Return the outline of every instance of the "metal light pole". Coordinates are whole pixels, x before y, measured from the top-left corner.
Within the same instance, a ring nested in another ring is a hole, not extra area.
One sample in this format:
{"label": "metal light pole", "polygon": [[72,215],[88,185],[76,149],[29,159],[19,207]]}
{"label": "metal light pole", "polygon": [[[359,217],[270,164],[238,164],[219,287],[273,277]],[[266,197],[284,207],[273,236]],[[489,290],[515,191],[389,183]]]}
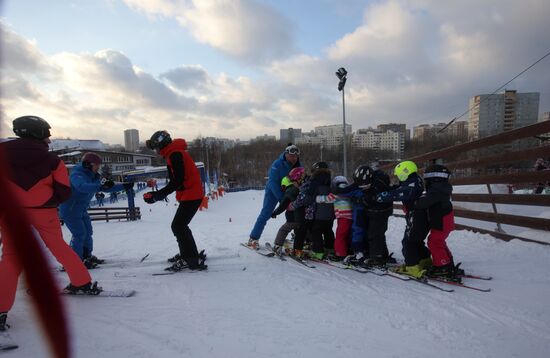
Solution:
{"label": "metal light pole", "polygon": [[338,90],[342,92],[343,116],[343,175],[347,178],[347,154],[346,135],[346,131],[345,108],[345,93],[344,88],[346,83],[347,77],[347,71],[342,67],[337,70],[336,75],[339,79]]}

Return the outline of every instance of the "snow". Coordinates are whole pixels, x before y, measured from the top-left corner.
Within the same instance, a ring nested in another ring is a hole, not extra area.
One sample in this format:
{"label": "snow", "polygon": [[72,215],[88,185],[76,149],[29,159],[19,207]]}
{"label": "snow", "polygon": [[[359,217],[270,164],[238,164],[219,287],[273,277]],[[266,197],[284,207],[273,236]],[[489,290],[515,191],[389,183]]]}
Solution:
{"label": "snow", "polygon": [[[313,270],[291,260],[283,262],[275,258],[265,258],[239,245],[246,240],[262,203],[263,191],[230,193],[211,203],[208,211],[198,212],[191,225],[197,244],[208,252],[208,272],[181,273],[165,276],[151,276],[166,266],[165,260],[178,251],[169,225],[176,209],[174,196],[169,203],[145,204],[139,196],[136,201],[142,212],[142,220],[134,222],[106,223],[94,222],[95,255],[112,262],[90,272],[105,289],[136,289],[136,296],[128,298],[63,297],[71,325],[73,349],[76,357],[331,357],[547,357],[550,350],[550,247],[516,240],[506,242],[484,235],[463,231],[453,232],[447,241],[455,256],[469,272],[494,276],[492,281],[469,280],[471,284],[494,289],[489,294],[456,287],[453,293],[441,292],[415,282],[407,282],[318,265]],[[9,315],[10,333],[20,346],[17,350],[4,353],[4,357],[42,357],[47,355],[48,349],[22,282],[19,287],[15,305]],[[389,247],[399,258],[405,220],[392,217],[387,234]],[[269,221],[262,239],[272,241],[285,216]],[[55,271],[60,286],[68,283],[67,274]],[[142,264],[138,261],[147,253],[151,254]],[[68,231],[64,228],[65,240],[71,239]]]}

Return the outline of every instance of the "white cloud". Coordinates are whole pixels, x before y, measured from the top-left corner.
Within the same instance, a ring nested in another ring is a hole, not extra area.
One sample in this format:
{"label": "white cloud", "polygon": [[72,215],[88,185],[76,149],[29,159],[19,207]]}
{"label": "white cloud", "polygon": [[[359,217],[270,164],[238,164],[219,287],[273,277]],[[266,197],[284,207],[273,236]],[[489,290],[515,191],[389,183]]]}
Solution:
{"label": "white cloud", "polygon": [[293,51],[292,23],[273,8],[263,3],[252,0],[205,0],[183,1],[154,0],[122,0],[130,7],[151,15],[159,15],[175,18],[183,26],[189,29],[194,38],[200,42],[211,46],[234,58],[250,63],[262,63],[268,60],[284,56]]}

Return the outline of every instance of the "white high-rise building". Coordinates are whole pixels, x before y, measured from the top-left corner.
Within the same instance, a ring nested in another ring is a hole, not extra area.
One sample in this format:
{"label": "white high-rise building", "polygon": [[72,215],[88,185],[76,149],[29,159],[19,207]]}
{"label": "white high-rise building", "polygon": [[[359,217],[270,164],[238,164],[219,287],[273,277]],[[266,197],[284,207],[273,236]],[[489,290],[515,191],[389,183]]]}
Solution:
{"label": "white high-rise building", "polygon": [[126,129],[128,130],[124,130],[124,137],[125,149],[130,152],[134,152],[138,150],[139,148],[139,131],[136,129]]}
{"label": "white high-rise building", "polygon": [[354,134],[352,143],[355,147],[362,148],[367,148],[375,150],[384,150],[391,151],[398,154],[401,158],[404,154],[406,132],[402,131],[384,130],[368,128],[370,129],[360,129]]}

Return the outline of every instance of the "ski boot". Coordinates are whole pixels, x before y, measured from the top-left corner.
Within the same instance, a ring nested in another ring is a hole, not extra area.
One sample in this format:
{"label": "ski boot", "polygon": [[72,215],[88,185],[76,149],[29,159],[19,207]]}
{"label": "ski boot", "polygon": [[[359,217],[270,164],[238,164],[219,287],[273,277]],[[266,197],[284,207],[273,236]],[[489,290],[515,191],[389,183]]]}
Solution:
{"label": "ski boot", "polygon": [[104,264],[105,262],[105,260],[104,259],[100,259],[93,255],[90,256],[86,259],[96,264]]}
{"label": "ski boot", "polygon": [[423,269],[417,264],[417,265],[408,266],[404,265],[402,265],[392,270],[394,272],[400,274],[409,276],[416,279],[421,279],[425,277],[427,270]]}
{"label": "ski boot", "polygon": [[295,258],[303,259],[305,255],[303,250],[299,250],[296,249],[292,250],[291,255],[292,256],[297,257]]}
{"label": "ski boot", "polygon": [[259,250],[259,240],[253,238],[249,238],[247,245],[248,247],[253,249],[255,250]]}
{"label": "ski boot", "polygon": [[273,252],[278,256],[282,256],[284,251],[284,247],[281,245],[274,244],[272,250],[273,248]]}
{"label": "ski boot", "polygon": [[311,251],[309,255],[312,259],[322,261],[325,255],[324,252],[317,252]]}
{"label": "ski boot", "polygon": [[76,295],[97,295],[102,291],[102,287],[98,287],[98,285],[97,281],[93,281],[81,286],[75,286],[71,284],[70,284],[63,289],[63,293],[67,294]]}
{"label": "ski boot", "polygon": [[366,258],[364,254],[362,252],[358,252],[358,253],[346,256],[343,261],[344,264],[348,265],[359,266],[364,262]]}
{"label": "ski boot", "polygon": [[6,322],[7,318],[7,312],[4,312],[0,313],[0,332],[5,331],[9,328],[9,324],[8,326]]}
{"label": "ski boot", "polygon": [[[174,263],[179,260],[181,259],[181,255],[182,254],[178,253],[177,254],[167,260],[168,263]],[[199,252],[199,258],[205,260],[206,260],[206,254],[204,249]]]}
{"label": "ski boot", "polygon": [[456,265],[455,266],[453,262],[454,268],[454,272],[456,276],[463,276],[465,275],[465,271],[464,270],[460,268],[461,263],[459,263]]}
{"label": "ski boot", "polygon": [[329,261],[336,262],[340,262],[344,260],[345,258],[345,256],[329,255],[327,257],[328,262]]}
{"label": "ski boot", "polygon": [[421,268],[428,270],[429,270],[433,267],[433,263],[431,258],[430,257],[426,257],[426,258],[421,259],[418,264]]}
{"label": "ski boot", "polygon": [[372,268],[382,269],[386,269],[386,263],[387,263],[386,259],[385,259],[381,257],[373,257],[375,258],[370,258],[365,260],[361,263],[358,265],[360,266],[367,269]]}
{"label": "ski boot", "polygon": [[88,258],[87,258],[83,260],[83,262],[84,266],[89,270],[94,269],[98,267],[98,264],[92,261]]}
{"label": "ski boot", "polygon": [[441,266],[434,266],[427,272],[427,276],[430,277],[439,279],[452,282],[461,282],[461,278],[457,275],[455,271],[455,266],[451,263]]}
{"label": "ski boot", "polygon": [[172,263],[174,264],[170,266],[164,269],[166,270],[164,271],[177,272],[184,270],[184,269],[189,268],[189,266],[184,260],[180,259]]}

